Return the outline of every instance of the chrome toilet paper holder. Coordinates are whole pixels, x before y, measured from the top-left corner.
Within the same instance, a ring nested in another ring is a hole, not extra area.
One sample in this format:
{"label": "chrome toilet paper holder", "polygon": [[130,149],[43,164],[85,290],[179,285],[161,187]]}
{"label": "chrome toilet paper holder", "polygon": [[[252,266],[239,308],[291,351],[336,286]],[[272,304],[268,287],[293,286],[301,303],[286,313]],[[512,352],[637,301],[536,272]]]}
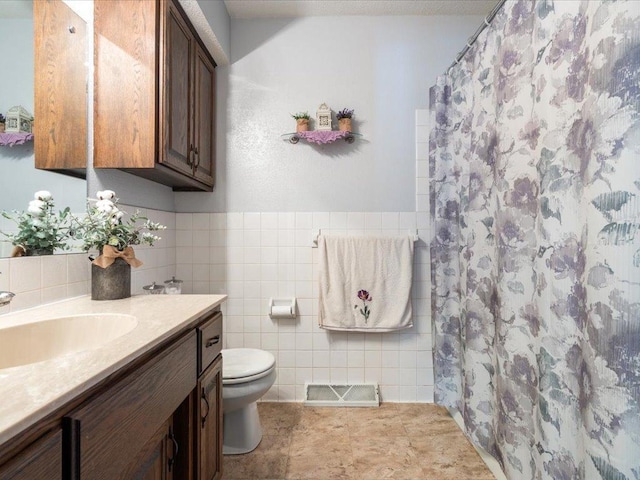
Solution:
{"label": "chrome toilet paper holder", "polygon": [[269,315],[272,319],[287,318],[296,318],[296,298],[294,297],[292,298],[286,298],[282,299],[274,298],[270,298],[269,303]]}

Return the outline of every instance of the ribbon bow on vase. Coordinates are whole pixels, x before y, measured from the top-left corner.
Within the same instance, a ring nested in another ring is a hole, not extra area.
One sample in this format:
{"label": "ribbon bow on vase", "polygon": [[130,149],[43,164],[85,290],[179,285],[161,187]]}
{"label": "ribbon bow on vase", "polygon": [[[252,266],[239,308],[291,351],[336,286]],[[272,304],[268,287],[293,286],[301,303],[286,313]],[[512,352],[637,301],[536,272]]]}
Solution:
{"label": "ribbon bow on vase", "polygon": [[113,264],[117,258],[121,258],[131,266],[135,268],[140,266],[144,263],[135,257],[135,253],[133,247],[126,247],[121,251],[110,245],[106,245],[103,249],[101,255],[95,259],[92,263],[102,268],[106,268]]}

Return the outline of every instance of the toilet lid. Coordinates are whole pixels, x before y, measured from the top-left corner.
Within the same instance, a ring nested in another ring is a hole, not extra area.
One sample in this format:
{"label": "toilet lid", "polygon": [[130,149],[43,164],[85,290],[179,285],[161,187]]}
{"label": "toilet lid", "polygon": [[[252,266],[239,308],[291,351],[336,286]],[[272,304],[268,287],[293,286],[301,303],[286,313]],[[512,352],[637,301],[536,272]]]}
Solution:
{"label": "toilet lid", "polygon": [[236,348],[232,349],[222,349],[223,363],[223,379],[236,379],[254,376],[270,369],[275,365],[275,357],[269,352],[257,349],[243,348]]}

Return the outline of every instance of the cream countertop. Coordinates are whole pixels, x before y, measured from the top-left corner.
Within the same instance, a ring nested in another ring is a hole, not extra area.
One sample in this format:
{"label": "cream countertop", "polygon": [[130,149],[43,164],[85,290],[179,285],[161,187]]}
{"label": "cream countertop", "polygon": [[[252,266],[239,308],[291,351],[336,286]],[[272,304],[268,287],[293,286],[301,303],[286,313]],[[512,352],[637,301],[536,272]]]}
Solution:
{"label": "cream countertop", "polygon": [[74,315],[107,313],[132,315],[137,318],[138,324],[132,331],[95,349],[69,354],[46,361],[0,370],[0,445],[68,402],[116,371],[178,332],[201,315],[212,310],[226,299],[226,295],[142,295],[116,301],[92,301],[89,296],[76,298],[0,316],[0,329],[38,321]]}

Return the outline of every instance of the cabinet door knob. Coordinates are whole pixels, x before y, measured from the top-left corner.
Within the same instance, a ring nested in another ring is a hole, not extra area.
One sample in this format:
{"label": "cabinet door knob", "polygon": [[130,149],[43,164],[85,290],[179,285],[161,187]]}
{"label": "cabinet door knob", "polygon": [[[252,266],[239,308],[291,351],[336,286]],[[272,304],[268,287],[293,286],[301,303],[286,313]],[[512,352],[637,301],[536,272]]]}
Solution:
{"label": "cabinet door knob", "polygon": [[187,155],[187,163],[189,166],[193,166],[194,162],[192,159],[192,155],[194,154],[194,149],[193,144],[190,144],[190,146]]}
{"label": "cabinet door knob", "polygon": [[205,402],[207,409],[205,414],[201,419],[201,427],[204,428],[206,423],[206,420],[208,416],[210,410],[210,406],[207,398],[206,393],[204,388],[202,388],[201,399]]}
{"label": "cabinet door knob", "polygon": [[220,341],[220,335],[217,335],[207,340],[205,347],[205,348],[209,348],[214,345],[218,344]]}
{"label": "cabinet door knob", "polygon": [[179,446],[174,434],[173,427],[169,427],[169,439],[172,441],[173,445],[173,454],[172,458],[169,459],[168,462],[169,471],[171,471],[175,463],[179,450]]}
{"label": "cabinet door knob", "polygon": [[194,165],[194,169],[197,169],[200,163],[200,161],[198,149],[199,148],[195,147],[194,152],[195,156]]}

